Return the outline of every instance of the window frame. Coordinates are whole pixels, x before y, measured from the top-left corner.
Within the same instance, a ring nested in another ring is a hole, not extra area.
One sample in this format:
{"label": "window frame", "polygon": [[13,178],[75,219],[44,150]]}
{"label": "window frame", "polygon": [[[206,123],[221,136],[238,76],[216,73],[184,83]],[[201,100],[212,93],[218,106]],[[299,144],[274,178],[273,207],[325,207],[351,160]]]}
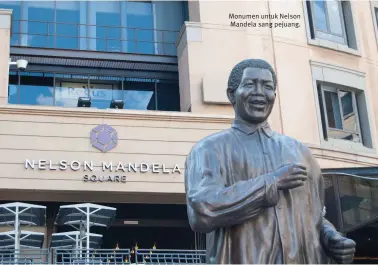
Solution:
{"label": "window frame", "polygon": [[[313,29],[316,38],[329,40],[329,41],[337,43],[340,43],[344,45],[348,45],[348,41],[346,31],[346,27],[344,17],[343,8],[341,2],[336,0],[338,6],[339,18],[340,18],[342,34],[341,35],[334,33],[331,32],[330,27],[329,19],[328,6],[328,1],[323,0],[323,2],[325,6],[325,12],[326,20],[327,32],[325,32],[321,30],[316,28],[315,18],[314,13],[314,9],[315,1],[311,0],[310,4],[311,6],[311,10],[312,16],[311,14]],[[333,37],[335,37],[334,36],[343,38],[343,42],[336,41]],[[323,33],[324,37],[319,36],[320,34],[318,33]]]}
{"label": "window frame", "polygon": [[[328,135],[324,135],[325,139],[327,142],[329,138],[334,139],[339,139],[335,138],[329,137],[329,131],[338,131],[346,133],[357,134],[359,138],[359,141],[350,141],[352,142],[359,143],[363,144],[363,140],[361,132],[360,122],[360,118],[356,99],[356,95],[355,91],[343,88],[339,88],[331,84],[328,84],[321,82],[318,89],[319,89],[318,93],[321,93],[322,102],[319,104],[322,104],[321,111],[323,112],[324,122],[322,119],[322,123],[326,128],[325,132]],[[352,96],[352,101],[353,113],[357,116],[356,121],[357,131],[353,131],[345,129],[343,116],[341,116],[342,128],[344,129],[330,128],[329,125],[328,114],[326,110],[325,95],[325,91],[336,93],[338,97],[340,115],[343,115],[342,103],[340,95],[340,91],[350,92]],[[341,140],[349,141],[350,140],[340,139]]]}
{"label": "window frame", "polygon": [[378,1],[370,1],[371,12],[372,14],[373,25],[375,33],[376,39],[377,49],[378,47]]}
{"label": "window frame", "polygon": [[[374,120],[374,111],[372,105],[372,101],[366,88],[366,77],[365,73],[353,70],[343,67],[312,60],[309,61],[311,71],[314,97],[318,124],[319,142],[321,148],[334,150],[335,149],[360,155],[371,154],[376,152],[376,144],[374,140],[374,130],[375,125]],[[358,142],[354,142],[349,140],[345,140],[332,138],[325,139],[326,126],[324,126],[322,117],[323,113],[318,91],[319,87],[319,83],[331,84],[346,91],[353,91],[355,94],[356,105],[358,110],[359,120],[360,136],[362,141]]]}
{"label": "window frame", "polygon": [[[334,50],[361,57],[360,43],[358,38],[359,34],[359,29],[356,25],[356,22],[353,5],[353,1],[349,0],[345,0],[342,5],[343,17],[345,33],[347,37],[347,43],[343,44],[323,38],[319,38],[316,34],[316,29],[314,23],[312,5],[312,0],[303,0],[302,4],[305,22],[306,31],[307,39],[307,43],[310,45],[321,47]],[[348,14],[346,16],[345,12],[346,10]],[[378,36],[377,39],[378,42]]]}

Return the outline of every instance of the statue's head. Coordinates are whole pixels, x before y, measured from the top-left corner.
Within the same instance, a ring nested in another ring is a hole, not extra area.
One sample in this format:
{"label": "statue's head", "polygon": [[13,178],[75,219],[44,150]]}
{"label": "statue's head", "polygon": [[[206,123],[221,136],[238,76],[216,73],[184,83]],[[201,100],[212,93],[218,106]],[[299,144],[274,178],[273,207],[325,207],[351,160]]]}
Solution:
{"label": "statue's head", "polygon": [[227,95],[235,110],[236,117],[250,123],[260,123],[266,121],[272,110],[276,95],[276,75],[273,69],[269,63],[260,59],[248,59],[242,61],[235,66],[232,70],[229,77],[228,84]]}

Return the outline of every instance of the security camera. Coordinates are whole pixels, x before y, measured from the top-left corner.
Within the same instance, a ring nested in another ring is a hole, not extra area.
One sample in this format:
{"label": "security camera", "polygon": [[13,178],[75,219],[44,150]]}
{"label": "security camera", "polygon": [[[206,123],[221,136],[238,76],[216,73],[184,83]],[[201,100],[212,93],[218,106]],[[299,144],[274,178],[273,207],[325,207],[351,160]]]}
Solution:
{"label": "security camera", "polygon": [[17,60],[16,65],[17,63],[17,68],[21,71],[25,71],[27,67],[28,63],[28,61],[23,59],[19,59],[21,60]]}

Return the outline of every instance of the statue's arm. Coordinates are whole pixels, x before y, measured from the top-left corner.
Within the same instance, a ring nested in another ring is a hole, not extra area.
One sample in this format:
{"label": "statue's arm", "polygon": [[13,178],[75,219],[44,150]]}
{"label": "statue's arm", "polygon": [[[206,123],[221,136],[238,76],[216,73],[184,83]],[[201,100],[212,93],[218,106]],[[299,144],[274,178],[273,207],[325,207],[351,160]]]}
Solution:
{"label": "statue's arm", "polygon": [[233,185],[226,187],[220,164],[223,160],[219,159],[218,155],[207,148],[198,147],[192,150],[188,156],[186,161],[185,178],[185,184],[189,222],[193,230],[199,232],[207,233],[222,227],[229,227],[243,222],[259,214],[266,208],[276,205],[278,201],[278,193],[273,175],[267,174],[257,178],[238,182]]}

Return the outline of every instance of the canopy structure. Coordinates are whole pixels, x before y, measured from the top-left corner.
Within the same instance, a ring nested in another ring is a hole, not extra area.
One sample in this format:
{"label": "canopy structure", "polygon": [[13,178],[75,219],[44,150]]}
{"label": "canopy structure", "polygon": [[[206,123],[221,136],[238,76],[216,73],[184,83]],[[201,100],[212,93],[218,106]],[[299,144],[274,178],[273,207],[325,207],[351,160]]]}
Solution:
{"label": "canopy structure", "polygon": [[[20,230],[20,225],[37,226],[45,226],[46,222],[46,207],[38,205],[16,202],[12,203],[0,204],[0,225],[14,225],[14,231],[8,232],[4,232],[9,234],[0,233],[5,237],[7,237],[6,242],[9,238],[13,238],[14,244],[11,244],[15,250],[19,249],[22,243],[27,245],[23,245],[32,247],[35,242],[31,239],[38,241],[40,238],[37,233],[33,232],[23,231]],[[12,233],[15,235],[12,237]],[[4,247],[6,243],[4,243]],[[43,236],[42,241],[43,243]]]}
{"label": "canopy structure", "polygon": [[[44,237],[44,233],[28,231],[20,231],[19,233],[20,239],[19,237],[20,247],[35,248],[42,248]],[[13,230],[14,231],[2,232],[0,234],[0,248],[13,248],[17,249],[15,246],[17,232]]]}
{"label": "canopy structure", "polygon": [[21,225],[44,226],[46,222],[46,207],[38,205],[16,202],[12,203],[0,204],[0,225],[12,225],[17,224]]}
{"label": "canopy structure", "polygon": [[[87,255],[87,260],[89,259],[89,255],[90,243],[92,242],[90,230],[90,226],[95,226],[108,227],[114,219],[116,212],[116,208],[109,207],[95,204],[87,203],[77,204],[60,206],[60,207],[55,224],[60,225],[69,225],[79,230],[80,239],[80,243],[82,243],[82,239],[85,239]],[[80,244],[80,249],[82,248],[82,244]]]}
{"label": "canopy structure", "polygon": [[[68,248],[79,249],[79,246],[83,244],[84,242],[86,245],[86,237],[82,238],[80,236],[80,231],[72,231],[70,232],[56,233],[52,234],[50,245],[51,248]],[[95,249],[96,248],[101,244],[102,237],[103,236],[98,234],[90,233],[90,240],[89,244],[91,249]]]}

